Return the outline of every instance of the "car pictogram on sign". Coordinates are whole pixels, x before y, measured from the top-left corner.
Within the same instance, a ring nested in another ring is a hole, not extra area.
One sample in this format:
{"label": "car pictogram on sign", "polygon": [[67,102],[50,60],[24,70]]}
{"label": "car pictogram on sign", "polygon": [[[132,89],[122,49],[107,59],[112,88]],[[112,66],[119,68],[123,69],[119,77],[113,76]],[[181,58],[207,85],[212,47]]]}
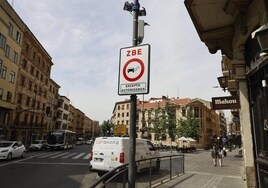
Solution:
{"label": "car pictogram on sign", "polygon": [[139,66],[138,66],[135,68],[131,67],[127,69],[127,72],[130,73],[130,72],[134,73],[139,70]]}

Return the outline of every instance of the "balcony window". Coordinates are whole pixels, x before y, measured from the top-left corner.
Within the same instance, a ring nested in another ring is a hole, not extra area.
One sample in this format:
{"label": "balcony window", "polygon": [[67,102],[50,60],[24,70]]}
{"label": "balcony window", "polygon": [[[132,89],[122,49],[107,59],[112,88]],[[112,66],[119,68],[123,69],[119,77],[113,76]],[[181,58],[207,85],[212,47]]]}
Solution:
{"label": "balcony window", "polygon": [[10,77],[9,81],[10,83],[14,83],[15,81],[15,72],[11,71],[10,73]]}
{"label": "balcony window", "polygon": [[5,49],[6,43],[6,37],[4,37],[4,35],[0,33],[0,48]]}
{"label": "balcony window", "polygon": [[10,54],[10,46],[8,45],[6,45],[5,50],[5,57],[9,58]]}
{"label": "balcony window", "polygon": [[6,78],[6,74],[7,68],[4,66],[2,66],[1,72],[1,76],[4,80]]}
{"label": "balcony window", "polygon": [[0,99],[4,98],[3,97],[3,88],[0,88]]}
{"label": "balcony window", "polygon": [[12,92],[8,91],[7,94],[6,100],[7,102],[11,102],[12,98]]}
{"label": "balcony window", "polygon": [[14,54],[13,61],[16,65],[18,61],[18,54],[15,50],[14,52]]}
{"label": "balcony window", "polygon": [[13,32],[13,27],[12,23],[9,23],[8,33],[10,37],[11,36],[12,38]]}
{"label": "balcony window", "polygon": [[16,42],[19,43],[20,43],[21,39],[21,33],[18,31],[17,30],[16,37]]}

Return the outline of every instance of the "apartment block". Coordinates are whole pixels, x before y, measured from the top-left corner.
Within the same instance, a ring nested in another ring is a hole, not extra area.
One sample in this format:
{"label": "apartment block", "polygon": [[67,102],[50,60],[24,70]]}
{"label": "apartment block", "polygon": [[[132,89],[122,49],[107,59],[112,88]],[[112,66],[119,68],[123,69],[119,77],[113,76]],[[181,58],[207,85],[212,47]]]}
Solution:
{"label": "apartment block", "polygon": [[[221,119],[220,112],[211,109],[211,102],[207,101],[197,98],[193,99],[187,98],[175,99],[171,99],[165,96],[158,98],[152,98],[147,101],[143,101],[137,100],[136,124],[137,136],[140,137],[146,137],[152,140],[160,140],[168,142],[174,141],[180,135],[176,135],[172,139],[167,130],[163,130],[163,134],[157,137],[153,131],[155,127],[160,125],[161,118],[169,113],[169,118],[176,122],[180,119],[186,119],[188,110],[191,109],[191,114],[193,112],[194,118],[198,120],[200,129],[199,134],[198,143],[198,147],[203,148],[209,147],[214,137],[221,135]],[[126,123],[130,121],[130,103],[129,99],[124,101],[116,102],[111,120],[115,126],[121,125],[125,125],[129,130],[129,124]],[[169,112],[166,111],[166,109],[168,104]]]}
{"label": "apartment block", "polygon": [[[118,102],[116,102],[113,110],[113,114],[111,120],[112,124],[118,126],[118,125],[123,126],[125,126],[127,130],[129,130],[130,122],[130,103],[131,101],[127,99],[127,100],[122,101]],[[139,101],[140,100],[137,100],[137,104]]]}
{"label": "apartment block", "polygon": [[20,18],[13,10],[7,2],[6,0],[0,0],[0,139],[6,139],[9,128],[12,122],[12,113],[16,107],[15,103],[16,85],[18,78],[19,61],[22,45],[23,32],[24,28],[24,24]]}
{"label": "apartment block", "polygon": [[[70,116],[70,100],[65,96],[58,95],[60,87],[51,77],[51,70],[53,65],[52,58],[46,50],[23,21],[19,17],[14,10],[6,0],[0,0],[0,139],[21,140],[24,144],[29,145],[34,139],[45,139],[48,131],[55,129],[69,129],[77,132],[81,135],[85,135],[86,129],[88,133],[90,128],[83,127],[84,123],[85,114],[74,107],[75,111],[73,119],[76,123],[73,124],[69,122]],[[94,120],[89,124],[99,125]],[[96,126],[94,130],[99,130]]]}

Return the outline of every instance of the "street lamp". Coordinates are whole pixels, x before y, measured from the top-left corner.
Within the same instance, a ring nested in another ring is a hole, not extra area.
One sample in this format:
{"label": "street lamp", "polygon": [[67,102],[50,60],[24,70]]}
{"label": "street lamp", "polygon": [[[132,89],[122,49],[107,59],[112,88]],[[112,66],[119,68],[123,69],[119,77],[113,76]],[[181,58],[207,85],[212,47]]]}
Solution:
{"label": "street lamp", "polygon": [[255,34],[255,38],[256,37],[260,48],[260,52],[268,52],[268,23],[266,23],[266,24],[260,27]]}
{"label": "street lamp", "polygon": [[222,90],[225,91],[228,85],[228,77],[226,76],[222,76],[217,78],[219,83],[220,87],[224,89]]}

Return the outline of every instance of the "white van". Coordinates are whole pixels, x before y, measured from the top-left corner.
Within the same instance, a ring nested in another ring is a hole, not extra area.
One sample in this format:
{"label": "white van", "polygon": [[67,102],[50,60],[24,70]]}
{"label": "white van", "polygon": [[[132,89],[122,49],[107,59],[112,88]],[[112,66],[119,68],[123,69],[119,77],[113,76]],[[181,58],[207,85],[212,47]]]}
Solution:
{"label": "white van", "polygon": [[[113,169],[124,164],[129,163],[129,157],[130,147],[129,145],[130,141],[129,137],[99,137],[95,140],[91,154],[90,161],[90,167],[91,171],[97,172],[100,176]],[[159,152],[155,149],[153,145],[149,140],[136,138],[136,160],[145,159],[156,157],[160,156]],[[149,160],[138,166],[137,171],[139,171],[144,168],[150,167],[150,163]],[[160,166],[160,159],[152,161],[153,167],[159,170]]]}

